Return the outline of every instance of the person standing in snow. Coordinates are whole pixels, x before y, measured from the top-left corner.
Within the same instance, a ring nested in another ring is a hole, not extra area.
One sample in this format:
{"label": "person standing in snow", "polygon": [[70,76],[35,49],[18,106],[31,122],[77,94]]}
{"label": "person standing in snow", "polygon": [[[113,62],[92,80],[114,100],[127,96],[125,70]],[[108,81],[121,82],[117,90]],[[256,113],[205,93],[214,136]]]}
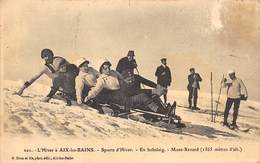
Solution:
{"label": "person standing in snow", "polygon": [[79,69],[79,74],[76,78],[76,88],[77,102],[78,104],[82,104],[82,103],[87,95],[88,95],[89,90],[96,85],[97,79],[99,76],[100,75],[99,72],[92,67],[89,67],[89,62],[88,60],[84,58],[80,58],[77,62],[76,64]]}
{"label": "person standing in snow", "polygon": [[[172,77],[170,69],[167,65],[167,60],[166,58],[162,58],[161,61],[161,66],[157,67],[155,74],[155,75],[157,78],[157,84],[162,86],[166,88],[166,91],[168,86],[169,87],[170,86],[172,81]],[[164,102],[167,103],[167,91],[166,92],[164,95]]]}
{"label": "person standing in snow", "polygon": [[[198,83],[202,81],[202,79],[198,73],[195,73],[195,68],[190,68],[190,75],[188,77],[188,84],[187,88],[189,92],[188,98],[189,106],[190,109],[198,109],[197,107],[198,91],[200,88],[200,84]],[[192,99],[193,101],[193,108],[192,105]]]}
{"label": "person standing in snow", "polygon": [[118,72],[121,74],[125,71],[131,71],[131,73],[133,73],[135,68],[137,68],[136,60],[134,58],[135,55],[133,50],[129,50],[127,56],[120,59],[117,65],[116,70]]}
{"label": "person standing in snow", "polygon": [[58,76],[57,75],[58,67],[62,61],[63,62],[69,63],[67,60],[62,57],[56,56],[55,57],[52,51],[53,50],[47,49],[43,49],[41,52],[41,58],[45,60],[45,65],[43,69],[42,67],[42,70],[30,79],[26,81],[22,87],[19,90],[16,94],[21,96],[26,88],[27,88],[32,84],[44,74],[48,76],[49,78],[53,79]]}
{"label": "person standing in snow", "polygon": [[[225,79],[222,81],[223,85],[223,87],[226,87],[227,89],[227,97],[225,109],[224,114],[224,120],[223,125],[226,126],[231,127],[229,128],[233,129],[237,128],[237,122],[236,124],[237,119],[241,100],[247,100],[248,96],[248,93],[246,88],[242,80],[236,77],[235,72],[234,70],[229,70],[228,73],[229,79]],[[234,104],[233,110],[234,108],[233,116],[233,120],[230,126],[229,126],[228,122],[228,118],[229,112],[233,104]]]}

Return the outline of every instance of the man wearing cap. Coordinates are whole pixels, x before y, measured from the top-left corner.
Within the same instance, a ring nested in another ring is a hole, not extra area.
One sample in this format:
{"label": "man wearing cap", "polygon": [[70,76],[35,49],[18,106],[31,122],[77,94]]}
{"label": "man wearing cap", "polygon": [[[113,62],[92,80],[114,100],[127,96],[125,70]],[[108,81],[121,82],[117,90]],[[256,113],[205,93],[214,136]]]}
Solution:
{"label": "man wearing cap", "polygon": [[77,62],[76,64],[79,69],[79,74],[76,78],[76,87],[77,103],[80,104],[83,102],[85,98],[88,94],[89,90],[93,87],[94,87],[100,74],[99,73],[99,72],[92,67],[89,67],[89,62],[88,60],[84,58],[80,58]]}
{"label": "man wearing cap", "polygon": [[117,65],[116,70],[117,71],[121,74],[122,73],[125,71],[129,71],[134,72],[134,69],[137,68],[136,60],[134,58],[135,55],[133,50],[129,50],[127,56],[120,59]]}
{"label": "man wearing cap", "polygon": [[68,106],[72,105],[71,101],[76,101],[76,100],[75,79],[79,72],[79,71],[76,65],[72,64],[69,64],[64,60],[57,65],[58,70],[57,73],[57,77],[54,78],[53,83],[53,84],[49,93],[42,101],[44,102],[48,102],[54,96],[57,91],[59,91],[61,92],[61,96],[66,100]]}
{"label": "man wearing cap", "polygon": [[53,50],[47,49],[43,49],[41,52],[41,58],[45,60],[45,65],[43,69],[42,67],[42,70],[29,80],[28,79],[16,94],[18,95],[22,95],[24,90],[28,87],[34,82],[38,79],[44,74],[48,76],[49,78],[54,79],[56,76],[57,78],[58,65],[62,62],[64,62],[69,63],[63,57],[55,56],[54,55],[52,51]]}
{"label": "man wearing cap", "polygon": [[[246,88],[242,80],[236,77],[235,72],[234,70],[230,70],[229,69],[228,74],[229,79],[225,79],[225,77],[223,81],[222,80],[223,86],[227,88],[227,99],[224,114],[224,120],[223,125],[225,126],[231,127],[229,128],[233,129],[237,128],[237,125],[236,120],[237,120],[240,103],[241,100],[247,100],[248,96],[248,93]],[[233,120],[231,125],[229,126],[228,121],[228,115],[231,108],[234,103],[234,105]]]}
{"label": "man wearing cap", "polygon": [[[198,91],[200,88],[200,84],[198,83],[202,81],[202,80],[201,76],[197,73],[195,73],[195,68],[190,68],[190,75],[188,75],[188,84],[187,88],[189,92],[188,100],[189,104],[189,108],[192,109],[198,109],[197,107]],[[192,105],[192,99],[193,101],[193,108]]]}
{"label": "man wearing cap", "polygon": [[[157,84],[162,86],[166,88],[170,86],[172,81],[172,77],[170,69],[167,65],[167,60],[166,58],[162,58],[161,60],[161,64],[156,70],[155,75],[157,78]],[[164,102],[167,103],[167,90],[166,93],[164,95]]]}

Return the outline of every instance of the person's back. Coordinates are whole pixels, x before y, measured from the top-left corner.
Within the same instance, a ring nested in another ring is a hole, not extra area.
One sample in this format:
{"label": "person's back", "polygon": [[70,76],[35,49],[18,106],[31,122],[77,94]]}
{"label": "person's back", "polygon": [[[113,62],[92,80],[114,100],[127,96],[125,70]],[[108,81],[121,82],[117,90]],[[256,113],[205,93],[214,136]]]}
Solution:
{"label": "person's back", "polygon": [[58,79],[59,77],[61,81],[61,85],[60,86],[63,90],[65,92],[72,95],[75,95],[76,92],[75,87],[75,79],[79,72],[77,67],[73,64],[69,64],[67,67],[67,72],[63,73],[60,73]]}

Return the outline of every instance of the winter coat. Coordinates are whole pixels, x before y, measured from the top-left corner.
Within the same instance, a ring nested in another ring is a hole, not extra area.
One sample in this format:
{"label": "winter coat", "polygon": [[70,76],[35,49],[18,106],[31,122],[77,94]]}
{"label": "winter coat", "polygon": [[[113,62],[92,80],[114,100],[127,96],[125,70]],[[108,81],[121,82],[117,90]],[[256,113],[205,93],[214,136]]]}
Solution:
{"label": "winter coat", "polygon": [[78,76],[76,78],[76,89],[77,99],[80,99],[82,96],[83,90],[85,85],[86,86],[89,88],[90,88],[96,85],[97,79],[99,75],[100,75],[98,71],[91,67],[89,67],[88,70],[88,72],[84,72],[80,71]]}
{"label": "winter coat", "polygon": [[242,80],[238,78],[237,78],[233,80],[232,79],[230,83],[225,82],[224,85],[224,87],[227,87],[227,97],[229,98],[238,99],[236,98],[241,98],[241,95],[245,95],[247,98],[248,94],[247,89],[244,84]]}
{"label": "winter coat", "polygon": [[[139,75],[135,74],[128,76],[124,76],[123,74],[124,81],[124,85],[123,83],[124,88],[123,88],[126,94],[132,96],[130,95],[134,95],[145,92],[148,92],[148,90],[147,88],[144,92],[143,90],[145,90],[141,88],[141,84],[143,84],[150,87],[155,88],[157,87],[157,84]],[[150,93],[153,90],[149,90]]]}
{"label": "winter coat", "polygon": [[172,78],[170,68],[167,66],[164,67],[162,64],[161,66],[157,67],[155,74],[155,75],[157,78],[157,84],[158,84],[164,87],[170,86],[171,82],[172,82]]}
{"label": "winter coat", "polygon": [[91,89],[88,94],[87,98],[90,99],[94,98],[104,89],[110,90],[113,91],[120,90],[120,81],[119,79],[121,75],[116,71],[112,70],[111,70],[109,75],[101,74],[97,80],[97,82],[95,86],[91,88]]}
{"label": "winter coat", "polygon": [[127,57],[123,57],[125,58],[121,58],[118,63],[116,68],[116,72],[117,70],[120,74],[124,71],[127,70],[131,70],[133,72],[136,67],[137,67],[136,60],[134,59],[131,61],[129,61]]}
{"label": "winter coat", "polygon": [[[193,88],[201,89],[200,88],[200,84],[198,83],[202,81],[202,79],[198,73],[194,73],[196,74],[192,74],[188,75],[188,84],[187,89],[190,90]],[[195,86],[193,85],[196,84]]]}

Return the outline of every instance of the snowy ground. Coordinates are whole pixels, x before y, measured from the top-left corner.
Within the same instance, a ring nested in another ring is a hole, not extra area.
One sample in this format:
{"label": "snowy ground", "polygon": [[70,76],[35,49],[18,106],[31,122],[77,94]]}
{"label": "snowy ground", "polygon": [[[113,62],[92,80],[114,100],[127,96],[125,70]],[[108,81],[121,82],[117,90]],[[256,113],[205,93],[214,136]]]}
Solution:
{"label": "snowy ground", "polygon": [[[187,104],[187,91],[170,91],[168,99],[177,100],[177,114],[180,116],[187,127],[183,129],[177,129],[170,132],[164,132],[161,128],[127,119],[112,117],[105,115],[98,114],[96,110],[86,107],[73,106],[67,107],[63,101],[53,100],[49,103],[40,102],[40,99],[44,97],[50,89],[43,85],[35,84],[30,88],[25,91],[22,97],[12,94],[23,82],[4,81],[4,100],[3,109],[4,114],[3,118],[4,124],[4,137],[13,139],[38,138],[57,141],[61,139],[74,139],[85,141],[93,139],[107,141],[112,139],[125,140],[135,143],[136,140],[146,140],[142,143],[151,143],[151,139],[154,143],[159,142],[163,143],[171,142],[175,144],[192,143],[206,144],[211,142],[234,143],[238,141],[243,142],[251,142],[255,145],[251,148],[259,148],[259,144],[260,132],[260,102],[254,101],[243,101],[241,104],[238,121],[238,125],[244,128],[250,128],[250,132],[233,131],[222,126],[224,105],[225,103],[225,96],[221,96],[219,108],[219,115],[216,123],[211,122],[210,101],[210,95],[206,93],[200,93],[198,103],[201,110],[192,112],[186,108]],[[253,155],[252,159],[259,159],[259,155]],[[233,116],[230,113],[230,118]]]}
{"label": "snowy ground", "polygon": [[[197,139],[219,138],[223,139],[252,138],[259,138],[260,132],[260,126],[259,122],[260,118],[260,102],[250,101],[242,102],[241,105],[239,114],[238,125],[244,128],[250,128],[249,133],[243,133],[229,130],[221,125],[223,118],[223,113],[225,101],[225,96],[221,97],[219,107],[219,115],[215,124],[211,122],[210,95],[206,93],[200,93],[199,98],[199,106],[202,110],[191,112],[187,107],[187,92],[183,91],[173,91],[169,92],[169,99],[176,100],[177,102],[177,114],[180,115],[187,127],[187,128],[180,130],[176,130],[175,134],[160,132],[160,129],[146,124],[125,119],[112,117],[105,115],[97,114],[96,110],[86,107],[84,108],[77,106],[66,107],[64,102],[57,100],[53,100],[49,103],[40,102],[40,100],[48,92],[49,88],[43,85],[36,84],[29,89],[25,91],[22,97],[11,94],[18,88],[19,84],[16,82],[6,81],[4,91],[4,108],[5,118],[4,128],[5,132],[9,134],[18,135],[16,134],[31,136],[36,135],[50,137],[66,137],[70,136],[75,137],[86,137],[105,138],[116,137],[120,138],[137,136],[148,137],[181,137],[184,139]],[[230,114],[229,119],[231,120],[233,114]]]}

